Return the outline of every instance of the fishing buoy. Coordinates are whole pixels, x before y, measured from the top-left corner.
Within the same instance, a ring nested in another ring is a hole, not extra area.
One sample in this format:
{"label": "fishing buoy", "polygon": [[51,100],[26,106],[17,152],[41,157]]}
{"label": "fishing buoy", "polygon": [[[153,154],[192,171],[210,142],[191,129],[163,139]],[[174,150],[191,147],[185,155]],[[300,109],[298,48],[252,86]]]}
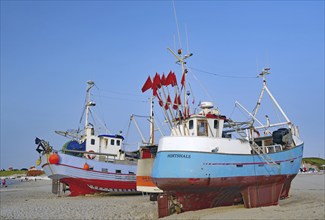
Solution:
{"label": "fishing buoy", "polygon": [[89,166],[86,162],[83,167],[84,170],[89,170]]}
{"label": "fishing buoy", "polygon": [[58,154],[56,153],[54,153],[50,155],[49,158],[49,163],[52,164],[58,164],[60,159]]}
{"label": "fishing buoy", "polygon": [[39,166],[41,163],[41,158],[40,158],[36,161],[36,165]]}

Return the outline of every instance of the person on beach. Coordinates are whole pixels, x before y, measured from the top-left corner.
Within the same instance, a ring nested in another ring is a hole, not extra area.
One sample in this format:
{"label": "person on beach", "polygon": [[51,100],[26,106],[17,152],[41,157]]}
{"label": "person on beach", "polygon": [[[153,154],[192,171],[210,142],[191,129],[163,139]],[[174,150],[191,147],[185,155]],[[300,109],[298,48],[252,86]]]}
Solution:
{"label": "person on beach", "polygon": [[6,180],[4,178],[2,181],[2,187],[7,187],[6,184]]}

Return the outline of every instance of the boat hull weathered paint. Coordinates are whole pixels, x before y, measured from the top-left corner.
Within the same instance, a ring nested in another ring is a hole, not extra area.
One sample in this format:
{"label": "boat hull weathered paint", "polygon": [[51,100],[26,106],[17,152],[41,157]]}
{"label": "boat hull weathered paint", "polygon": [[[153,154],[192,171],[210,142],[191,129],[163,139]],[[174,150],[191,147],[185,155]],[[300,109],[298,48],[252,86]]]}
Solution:
{"label": "boat hull weathered paint", "polygon": [[301,163],[303,152],[303,144],[289,150],[268,154],[271,158],[278,166],[273,165],[268,163],[258,155],[225,154],[215,153],[183,151],[162,151],[158,152],[153,167],[152,175],[153,181],[164,193],[158,199],[159,217],[163,217],[176,212],[190,211],[219,206],[225,206],[237,204],[243,202],[246,208],[250,208],[274,205],[278,205],[279,199],[288,197],[291,182],[298,172]]}
{"label": "boat hull weathered paint", "polygon": [[161,191],[153,182],[151,176],[152,167],[154,162],[154,158],[145,158],[141,159],[138,159],[137,171],[136,175],[136,179],[137,191],[139,191],[149,193],[162,193],[162,189]]}
{"label": "boat hull weathered paint", "polygon": [[[52,179],[58,180],[62,183],[69,185],[70,192],[71,192],[70,196],[76,196],[88,194],[92,194],[102,192],[136,192],[136,162],[130,161],[128,162],[124,161],[120,164],[116,161],[113,163],[87,159],[87,158],[72,156],[58,152],[60,160],[58,164],[52,164],[48,162],[48,154],[43,154],[42,159],[43,163],[42,167],[47,176]],[[90,169],[84,169],[84,164],[88,163]]]}

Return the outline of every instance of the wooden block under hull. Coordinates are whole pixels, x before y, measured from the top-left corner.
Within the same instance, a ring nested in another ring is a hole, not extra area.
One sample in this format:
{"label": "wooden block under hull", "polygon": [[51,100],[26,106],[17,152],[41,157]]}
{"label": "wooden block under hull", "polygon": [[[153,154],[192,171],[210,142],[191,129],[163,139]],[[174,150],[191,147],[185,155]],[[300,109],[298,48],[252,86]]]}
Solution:
{"label": "wooden block under hull", "polygon": [[277,205],[279,201],[280,197],[284,184],[282,183],[272,183],[274,184],[264,185],[250,186],[243,190],[242,193],[243,198],[245,207],[248,208],[253,208],[265,206]]}

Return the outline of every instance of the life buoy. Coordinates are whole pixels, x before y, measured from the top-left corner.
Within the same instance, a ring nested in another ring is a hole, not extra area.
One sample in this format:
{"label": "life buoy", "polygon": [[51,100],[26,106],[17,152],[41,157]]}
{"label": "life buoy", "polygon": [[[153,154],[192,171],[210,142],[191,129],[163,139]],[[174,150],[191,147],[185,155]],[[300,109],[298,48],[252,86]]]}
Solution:
{"label": "life buoy", "polygon": [[[87,158],[90,159],[94,159],[96,156],[93,154],[87,154]],[[89,150],[88,152],[95,152],[93,150]]]}

